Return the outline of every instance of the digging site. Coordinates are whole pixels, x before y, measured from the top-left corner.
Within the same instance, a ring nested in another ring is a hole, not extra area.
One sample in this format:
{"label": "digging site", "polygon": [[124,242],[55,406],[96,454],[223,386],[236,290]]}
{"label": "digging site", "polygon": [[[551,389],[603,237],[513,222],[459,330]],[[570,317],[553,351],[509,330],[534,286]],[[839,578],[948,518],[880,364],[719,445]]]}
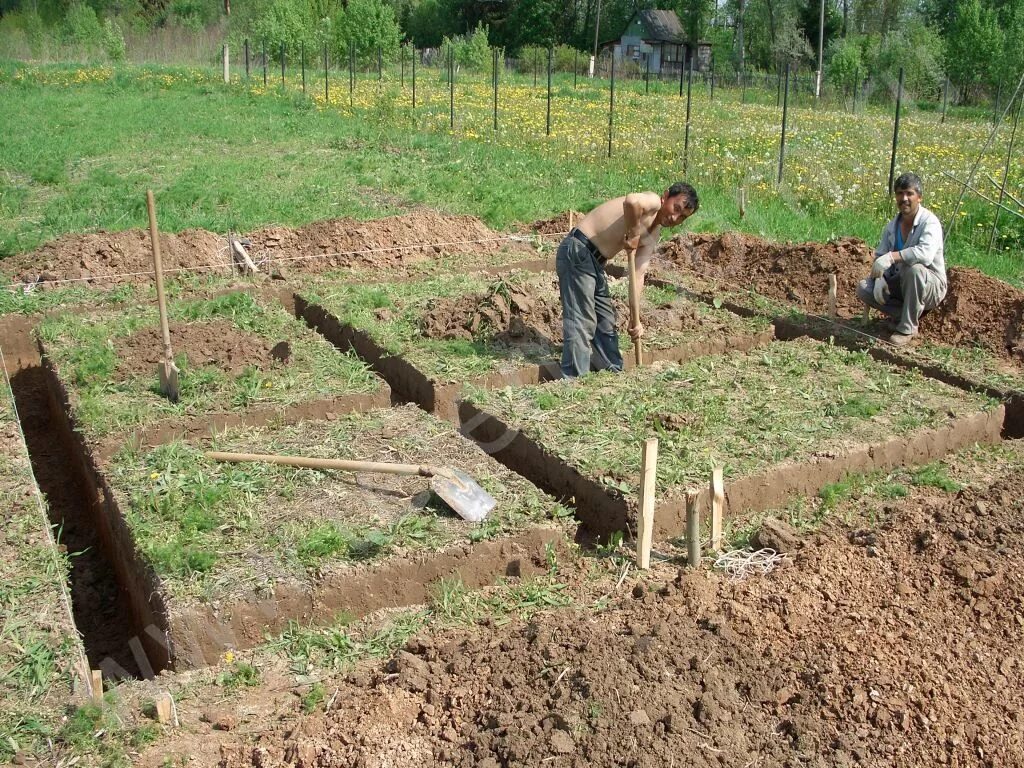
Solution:
{"label": "digging site", "polygon": [[[556,355],[563,339],[562,321],[557,278],[553,274],[544,281],[534,280],[527,284],[504,278],[493,281],[487,292],[435,300],[420,322],[420,329],[425,337],[439,339],[462,339],[467,341],[484,342],[501,347],[543,352]],[[652,335],[662,332],[683,332],[700,328],[703,333],[713,332],[714,320],[701,315],[690,300],[667,294],[660,303],[652,303],[646,296],[642,297],[640,306],[645,325]],[[629,323],[628,300],[612,293],[619,336],[626,337]]]}
{"label": "digging site", "polygon": [[[532,560],[499,564],[503,576],[478,590],[466,590],[411,558],[402,567],[426,602],[410,608],[399,602],[358,620],[346,615],[329,629],[293,622],[262,646],[220,653],[211,667],[147,676],[134,653],[125,588],[90,522],[95,493],[75,471],[82,456],[59,426],[32,331],[39,318],[0,317],[6,358],[37,482],[46,495],[51,523],[70,533],[64,548],[73,553],[72,610],[93,668],[112,658],[124,676],[108,692],[109,719],[88,720],[87,733],[123,739],[123,762],[144,766],[172,765],[421,768],[425,766],[848,766],[1024,766],[1024,451],[1017,441],[955,453],[931,465],[883,473],[763,516],[733,519],[729,535],[775,555],[770,561],[706,558],[690,569],[680,541],[656,541],[650,571],[637,571],[632,544],[615,538],[586,549],[571,541],[537,547]],[[365,269],[367,283],[382,266],[402,269],[469,253],[484,260],[503,252],[509,264],[536,255],[533,249],[472,219],[419,211],[383,221],[322,221],[296,229],[269,227],[242,236],[262,275],[255,285],[298,290],[305,277],[340,267]],[[838,274],[840,316],[859,316],[853,287],[866,273],[870,250],[861,240],[786,245],[732,233],[681,235],[662,245],[651,274],[699,294],[748,289],[805,312],[825,313],[827,275]],[[419,322],[422,335],[555,353],[563,335],[556,278],[547,272],[528,285],[498,276],[484,293],[436,300]],[[0,262],[4,277],[41,292],[72,279],[94,287],[151,281],[148,235],[134,231],[64,236],[36,251]],[[1020,373],[1024,292],[969,269],[952,268],[948,298],[920,327],[926,341],[987,349]],[[288,366],[288,350],[216,322],[198,326],[175,322],[169,328],[195,366],[214,365],[230,373]],[[161,235],[167,269],[229,274],[232,261],[224,235],[191,231]],[[688,299],[664,289],[664,300],[641,306],[646,328],[706,332],[710,323]],[[138,375],[161,362],[161,334],[149,329],[117,341],[118,376]],[[55,764],[102,764],[100,748],[66,760],[71,736],[58,729],[50,747]],[[550,246],[568,229],[568,213],[531,227]],[[269,605],[288,585],[254,585],[253,598]],[[412,440],[429,449],[431,436],[387,433],[388,440]],[[260,637],[254,613],[229,617]],[[619,332],[625,334],[629,306],[616,298]],[[380,595],[414,587],[373,583]],[[354,479],[360,494],[384,490]],[[322,499],[325,517],[338,499]],[[16,755],[15,764],[46,764]],[[221,524],[241,530],[244,519]],[[313,418],[335,423],[334,412]]]}
{"label": "digging site", "polygon": [[[827,286],[829,273],[837,276],[837,307],[841,316],[858,317],[863,308],[856,295],[856,283],[868,276],[874,251],[863,241],[849,237],[826,243],[781,244],[737,233],[719,235],[682,233],[662,245],[652,267],[652,274],[670,279],[677,275],[688,276],[724,291],[752,291],[804,312],[822,315],[828,312]],[[968,347],[978,346],[1017,365],[1024,364],[1024,291],[970,268],[952,267],[947,270],[948,292],[940,306],[921,319],[920,332],[924,340],[938,344]]]}

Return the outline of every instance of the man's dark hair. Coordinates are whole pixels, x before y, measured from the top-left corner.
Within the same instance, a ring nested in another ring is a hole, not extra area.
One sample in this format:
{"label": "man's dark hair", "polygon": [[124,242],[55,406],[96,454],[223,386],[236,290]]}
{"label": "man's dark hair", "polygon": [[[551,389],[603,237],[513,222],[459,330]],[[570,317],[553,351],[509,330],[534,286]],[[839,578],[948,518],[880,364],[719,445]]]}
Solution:
{"label": "man's dark hair", "polygon": [[919,196],[923,196],[922,182],[919,176],[914,173],[908,172],[900,175],[895,181],[893,185],[893,192],[901,190],[914,190]]}
{"label": "man's dark hair", "polygon": [[681,194],[685,196],[686,206],[693,214],[698,211],[700,202],[696,191],[690,184],[683,182],[677,182],[668,187],[668,196],[673,197]]}

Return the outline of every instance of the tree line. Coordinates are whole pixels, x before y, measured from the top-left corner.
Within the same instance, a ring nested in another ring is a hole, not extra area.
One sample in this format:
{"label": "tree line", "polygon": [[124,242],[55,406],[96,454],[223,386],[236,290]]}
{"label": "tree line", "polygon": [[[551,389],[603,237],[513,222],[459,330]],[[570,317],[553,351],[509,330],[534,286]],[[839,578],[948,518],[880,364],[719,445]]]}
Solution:
{"label": "tree line", "polygon": [[404,43],[423,49],[452,45],[464,66],[486,66],[495,47],[514,57],[525,49],[557,47],[564,62],[567,51],[590,53],[596,48],[619,38],[636,11],[657,7],[678,13],[687,42],[710,42],[719,73],[780,71],[788,64],[816,69],[821,22],[826,79],[840,91],[856,91],[870,77],[879,82],[895,82],[895,73],[903,67],[907,90],[923,98],[936,96],[949,80],[963,101],[972,102],[999,92],[1011,93],[1024,67],[1024,0],[824,0],[621,0],[235,0],[92,0],[0,0],[0,33],[18,32],[31,42],[53,35],[66,42],[95,45],[114,59],[124,56],[124,31],[173,26],[197,30],[219,27],[234,41],[246,38],[266,44],[271,57],[287,51],[328,49],[343,60],[353,53],[363,65],[382,55],[392,59]]}

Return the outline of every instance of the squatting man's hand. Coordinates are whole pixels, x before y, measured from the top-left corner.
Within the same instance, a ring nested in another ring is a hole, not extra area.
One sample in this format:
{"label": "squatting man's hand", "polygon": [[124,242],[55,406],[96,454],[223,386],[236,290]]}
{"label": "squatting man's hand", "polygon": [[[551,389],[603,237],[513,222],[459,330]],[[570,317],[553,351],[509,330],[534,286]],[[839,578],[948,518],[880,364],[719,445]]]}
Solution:
{"label": "squatting man's hand", "polygon": [[889,269],[894,263],[892,255],[887,253],[876,258],[873,263],[871,273],[871,277],[876,279],[882,277],[885,271]]}
{"label": "squatting man's hand", "polygon": [[628,332],[631,339],[635,342],[643,336],[644,328],[643,323],[639,323],[635,326],[631,326],[628,328]]}

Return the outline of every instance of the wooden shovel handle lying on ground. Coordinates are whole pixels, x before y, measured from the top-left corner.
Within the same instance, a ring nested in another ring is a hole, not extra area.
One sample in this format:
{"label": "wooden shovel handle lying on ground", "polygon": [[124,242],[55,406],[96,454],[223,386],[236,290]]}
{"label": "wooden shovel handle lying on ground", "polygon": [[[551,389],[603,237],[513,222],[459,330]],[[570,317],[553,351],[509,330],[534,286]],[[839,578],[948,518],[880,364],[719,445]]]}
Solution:
{"label": "wooden shovel handle lying on ground", "polygon": [[427,477],[438,475],[443,476],[447,474],[443,469],[424,465],[375,462],[266,454],[253,454],[209,451],[204,454],[209,458],[218,461],[241,462],[261,462],[317,469],[332,469],[356,472],[373,472],[403,475],[415,475]]}

